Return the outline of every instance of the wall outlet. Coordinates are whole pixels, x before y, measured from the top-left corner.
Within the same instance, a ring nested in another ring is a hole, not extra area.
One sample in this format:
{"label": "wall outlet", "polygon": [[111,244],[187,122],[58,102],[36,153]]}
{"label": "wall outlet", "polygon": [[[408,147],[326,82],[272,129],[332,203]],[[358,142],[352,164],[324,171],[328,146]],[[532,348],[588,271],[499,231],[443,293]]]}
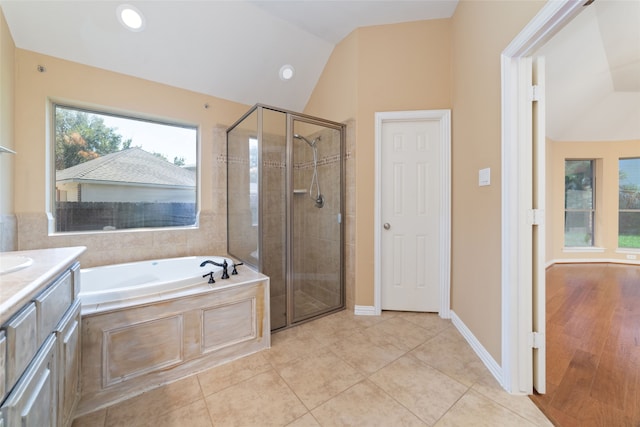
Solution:
{"label": "wall outlet", "polygon": [[637,258],[638,257],[634,254],[627,254],[626,257],[626,259],[631,260],[636,260]]}

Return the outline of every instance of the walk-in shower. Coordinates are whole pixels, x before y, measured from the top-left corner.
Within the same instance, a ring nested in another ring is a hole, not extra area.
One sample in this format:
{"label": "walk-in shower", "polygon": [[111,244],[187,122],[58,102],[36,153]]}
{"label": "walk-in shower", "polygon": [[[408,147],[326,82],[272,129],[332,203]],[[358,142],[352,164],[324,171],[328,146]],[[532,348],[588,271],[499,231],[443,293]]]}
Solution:
{"label": "walk-in shower", "polygon": [[227,143],[228,251],[230,255],[252,266],[270,277],[271,329],[277,330],[345,307],[343,247],[344,166],[343,168],[345,128],[342,124],[257,104],[227,131]]}

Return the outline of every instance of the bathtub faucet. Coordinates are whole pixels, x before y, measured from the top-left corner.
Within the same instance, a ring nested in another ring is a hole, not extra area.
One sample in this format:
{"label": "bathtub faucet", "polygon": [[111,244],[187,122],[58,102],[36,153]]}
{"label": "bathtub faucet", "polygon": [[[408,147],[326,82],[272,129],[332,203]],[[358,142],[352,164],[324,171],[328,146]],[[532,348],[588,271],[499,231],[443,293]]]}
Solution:
{"label": "bathtub faucet", "polygon": [[228,268],[228,264],[226,259],[225,258],[222,264],[215,262],[211,260],[207,260],[201,263],[199,267],[203,267],[207,264],[212,264],[223,268],[223,272],[221,278],[223,279],[227,279],[230,277],[227,270]]}
{"label": "bathtub faucet", "polygon": [[238,262],[240,263],[236,263],[232,264],[232,275],[237,275],[238,273],[236,267],[245,264],[242,262]]}

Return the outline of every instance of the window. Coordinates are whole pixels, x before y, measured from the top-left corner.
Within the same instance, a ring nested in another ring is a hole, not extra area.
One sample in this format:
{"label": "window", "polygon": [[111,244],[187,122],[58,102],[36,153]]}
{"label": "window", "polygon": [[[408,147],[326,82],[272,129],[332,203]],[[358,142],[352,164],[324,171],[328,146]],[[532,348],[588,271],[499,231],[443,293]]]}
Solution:
{"label": "window", "polygon": [[619,212],[618,247],[623,248],[640,248],[640,158],[629,158],[627,159],[619,159]]}
{"label": "window", "polygon": [[56,232],[68,232],[160,227],[193,226],[196,222],[196,199],[197,129],[193,127],[151,121],[96,112],[58,105],[54,105],[55,120],[55,208]]}
{"label": "window", "polygon": [[586,247],[593,246],[594,242],[594,230],[595,202],[594,191],[594,160],[565,160],[565,218],[564,241],[565,247]]}

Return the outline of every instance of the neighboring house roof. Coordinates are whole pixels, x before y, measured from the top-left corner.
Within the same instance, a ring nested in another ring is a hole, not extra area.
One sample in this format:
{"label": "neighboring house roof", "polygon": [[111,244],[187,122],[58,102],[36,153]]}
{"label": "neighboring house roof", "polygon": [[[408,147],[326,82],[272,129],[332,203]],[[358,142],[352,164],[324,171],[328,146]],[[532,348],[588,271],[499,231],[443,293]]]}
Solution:
{"label": "neighboring house roof", "polygon": [[63,170],[56,171],[56,182],[72,181],[77,182],[89,181],[94,183],[102,181],[106,183],[120,182],[125,183],[137,183],[149,185],[178,186],[185,186],[196,187],[196,175],[194,171],[179,167],[155,155],[136,147],[105,155]]}

